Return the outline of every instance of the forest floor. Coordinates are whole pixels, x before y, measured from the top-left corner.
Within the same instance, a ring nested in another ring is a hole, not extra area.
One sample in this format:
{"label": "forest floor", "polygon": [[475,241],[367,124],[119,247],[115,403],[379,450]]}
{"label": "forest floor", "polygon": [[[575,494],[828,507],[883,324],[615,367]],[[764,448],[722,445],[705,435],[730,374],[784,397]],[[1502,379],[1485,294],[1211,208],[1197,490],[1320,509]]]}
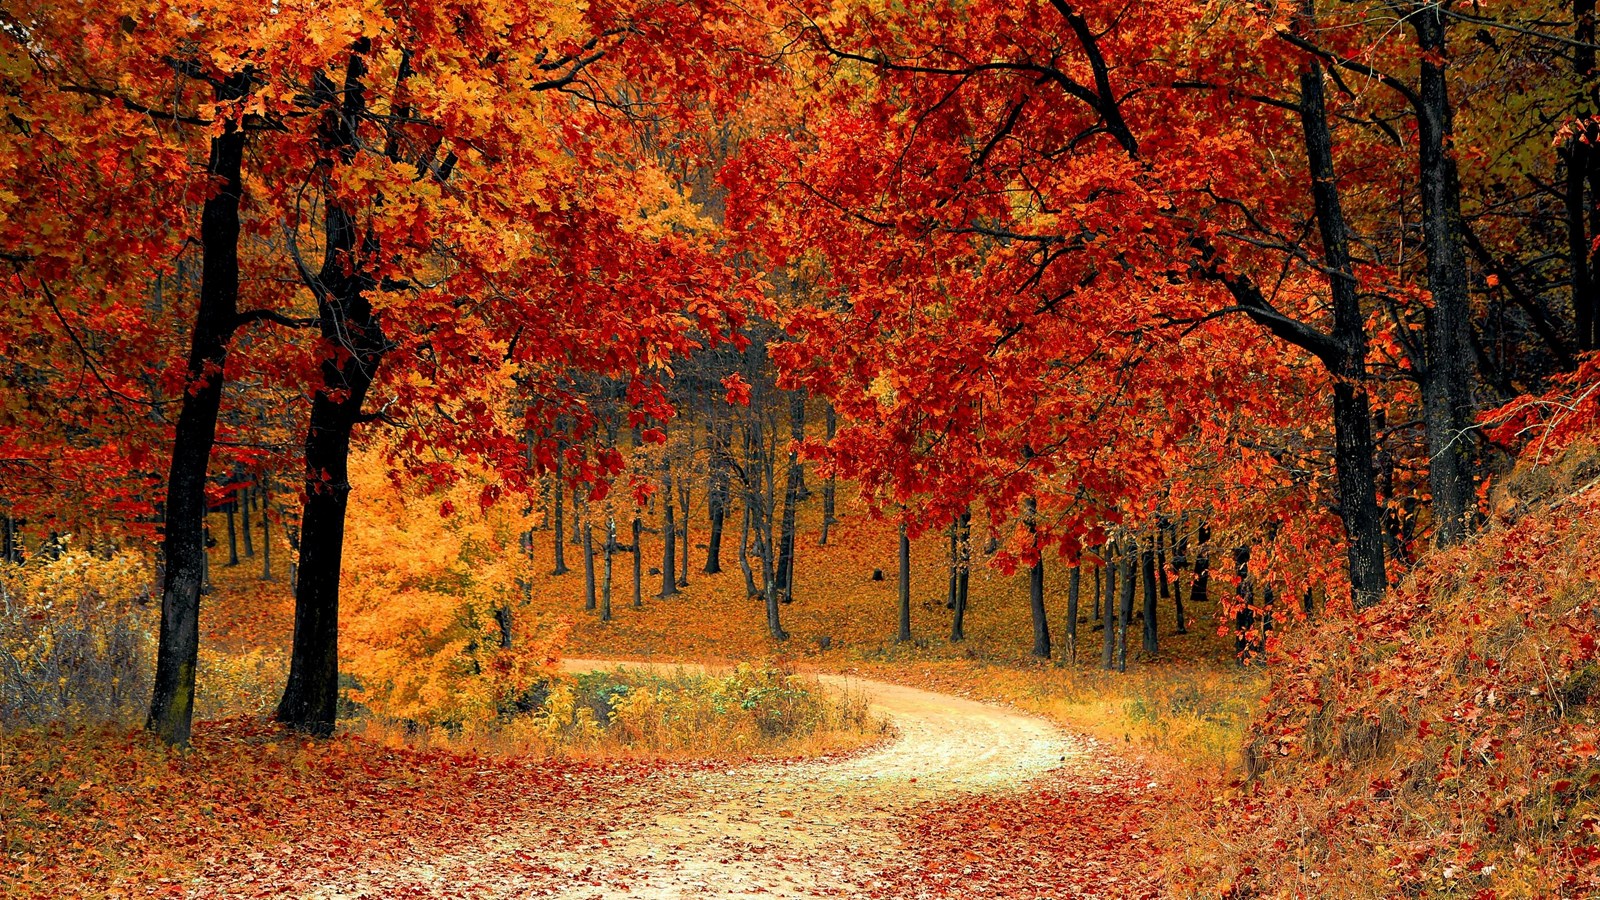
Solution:
{"label": "forest floor", "polygon": [[[639,769],[635,777],[593,794],[587,803],[525,806],[523,814],[461,840],[462,824],[443,820],[417,829],[403,858],[352,851],[338,866],[294,887],[258,868],[216,867],[190,888],[192,897],[262,896],[281,891],[330,900],[389,897],[726,898],[767,897],[1143,897],[1155,895],[1146,812],[1159,787],[1092,738],[1070,735],[1042,719],[990,704],[875,681],[829,675],[829,684],[864,694],[895,729],[896,738],[864,753],[829,759],[705,769]],[[290,843],[273,852],[277,860],[316,858],[320,851]],[[568,659],[568,670],[598,669],[608,664]]]}

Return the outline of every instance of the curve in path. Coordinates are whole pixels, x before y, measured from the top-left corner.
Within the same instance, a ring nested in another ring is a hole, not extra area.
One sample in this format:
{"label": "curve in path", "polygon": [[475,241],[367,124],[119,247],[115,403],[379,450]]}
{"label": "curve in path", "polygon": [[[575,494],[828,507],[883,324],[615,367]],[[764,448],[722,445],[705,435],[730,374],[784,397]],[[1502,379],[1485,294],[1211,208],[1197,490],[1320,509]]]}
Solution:
{"label": "curve in path", "polygon": [[[883,682],[835,675],[820,675],[824,684],[865,695],[875,713],[891,721],[898,735],[876,750],[846,759],[747,766],[703,776],[700,794],[680,808],[663,810],[651,821],[633,823],[611,833],[609,862],[629,875],[624,885],[569,884],[558,896],[576,898],[606,897],[667,898],[816,897],[850,892],[846,886],[864,884],[902,851],[891,829],[891,817],[920,803],[961,792],[984,793],[1016,788],[1086,751],[1084,746],[1045,720],[998,706]],[[569,659],[562,664],[572,672],[642,664]],[[656,664],[649,667],[668,670],[681,667]]]}
{"label": "curve in path", "polygon": [[[507,821],[468,848],[420,852],[408,861],[355,861],[338,882],[299,886],[298,896],[340,900],[363,898],[433,897],[676,900],[849,897],[871,894],[885,872],[904,868],[912,858],[896,827],[918,804],[962,794],[994,794],[1014,789],[1088,752],[1089,745],[1039,718],[994,705],[866,679],[821,674],[825,684],[865,695],[874,711],[891,722],[897,735],[881,747],[849,758],[783,763],[763,763],[688,774],[663,774],[645,765],[626,777],[627,803],[596,802],[589,808],[552,813],[551,821]],[[569,672],[629,667],[669,671],[690,666],[569,659],[562,664]],[[243,894],[212,881],[190,894],[195,897],[238,896]],[[438,829],[463,829],[466,823],[440,822]]]}

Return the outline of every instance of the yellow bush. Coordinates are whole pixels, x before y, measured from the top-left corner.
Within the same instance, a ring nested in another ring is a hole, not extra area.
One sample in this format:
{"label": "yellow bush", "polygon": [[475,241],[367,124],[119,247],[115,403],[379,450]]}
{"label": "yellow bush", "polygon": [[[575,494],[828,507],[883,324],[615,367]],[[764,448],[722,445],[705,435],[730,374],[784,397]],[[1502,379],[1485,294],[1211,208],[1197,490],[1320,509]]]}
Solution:
{"label": "yellow bush", "polygon": [[34,724],[51,721],[131,721],[141,714],[148,701],[157,605],[151,595],[152,573],[143,557],[123,552],[104,559],[84,551],[70,550],[53,560],[40,555],[20,566],[0,564],[0,722]]}
{"label": "yellow bush", "polygon": [[531,619],[522,589],[530,564],[520,549],[520,536],[533,523],[510,501],[481,508],[478,501],[489,482],[487,476],[466,476],[443,490],[402,489],[386,477],[380,460],[372,458],[352,466],[356,474],[346,542],[341,608],[341,670],[349,702],[377,717],[415,726],[438,726],[458,730],[494,722],[512,710],[532,708],[525,695],[550,677],[563,627],[558,623]]}

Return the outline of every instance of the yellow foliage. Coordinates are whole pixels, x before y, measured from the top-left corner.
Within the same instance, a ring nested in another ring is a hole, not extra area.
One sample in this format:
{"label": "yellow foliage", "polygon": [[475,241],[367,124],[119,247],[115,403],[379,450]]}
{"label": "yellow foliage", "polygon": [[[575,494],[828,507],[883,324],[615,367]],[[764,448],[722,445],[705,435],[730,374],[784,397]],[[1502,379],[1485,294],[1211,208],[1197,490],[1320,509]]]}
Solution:
{"label": "yellow foliage", "polygon": [[558,621],[529,621],[521,585],[528,579],[528,561],[520,551],[520,535],[535,523],[508,501],[481,510],[477,501],[489,479],[469,473],[447,489],[409,493],[385,477],[381,461],[367,457],[356,463],[341,590],[341,674],[348,677],[349,699],[381,717],[426,724],[458,726],[495,720],[549,674],[563,630]]}
{"label": "yellow foliage", "polygon": [[119,552],[106,558],[81,550],[68,550],[54,560],[41,553],[21,566],[0,564],[0,723],[131,719],[146,705],[154,653],[154,603],[149,591],[152,577],[147,561],[135,553]]}

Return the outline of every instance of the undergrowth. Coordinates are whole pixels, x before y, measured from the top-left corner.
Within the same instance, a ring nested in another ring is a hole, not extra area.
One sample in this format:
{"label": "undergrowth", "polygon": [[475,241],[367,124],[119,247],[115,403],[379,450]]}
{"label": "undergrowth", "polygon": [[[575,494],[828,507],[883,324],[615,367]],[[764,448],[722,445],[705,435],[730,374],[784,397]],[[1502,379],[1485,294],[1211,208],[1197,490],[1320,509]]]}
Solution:
{"label": "undergrowth", "polygon": [[1359,897],[1498,898],[1593,897],[1600,893],[1600,654],[1600,485],[1600,456],[1582,448],[1551,464],[1525,465],[1502,482],[1492,505],[1501,520],[1474,541],[1429,557],[1390,598],[1356,617],[1334,621],[1286,645],[1285,659],[1245,740],[1246,779],[1213,784],[1167,824],[1182,852],[1173,856],[1173,880],[1194,897]]}
{"label": "undergrowth", "polygon": [[435,746],[499,755],[514,754],[591,758],[745,759],[759,757],[804,757],[857,750],[885,736],[888,726],[870,714],[863,694],[826,688],[815,679],[766,665],[742,664],[727,673],[705,673],[681,669],[665,673],[629,667],[548,678],[528,693],[526,708],[489,723],[473,723],[457,728],[421,728],[390,720],[369,719],[351,724],[351,730],[379,743],[425,748]]}

